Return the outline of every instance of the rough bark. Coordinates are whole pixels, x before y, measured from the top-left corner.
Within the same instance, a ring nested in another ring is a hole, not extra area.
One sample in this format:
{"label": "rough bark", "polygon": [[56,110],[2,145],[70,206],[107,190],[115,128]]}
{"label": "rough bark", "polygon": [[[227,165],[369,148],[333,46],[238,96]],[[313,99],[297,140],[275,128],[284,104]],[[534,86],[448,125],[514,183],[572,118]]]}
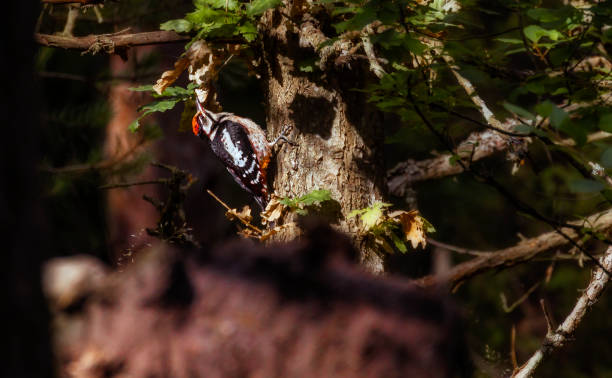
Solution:
{"label": "rough bark", "polygon": [[[295,25],[277,12],[267,13],[263,18],[263,80],[265,88],[268,133],[270,137],[276,136],[285,124],[293,125],[292,139],[299,145],[281,149],[276,159],[276,169],[272,168],[273,188],[277,195],[295,197],[317,189],[329,189],[335,202],[324,204],[323,213],[336,228],[350,235],[361,252],[362,265],[374,272],[384,272],[383,259],[376,251],[369,249],[358,233],[357,220],[345,218],[351,210],[363,208],[383,199],[384,191],[384,167],[382,155],[383,134],[380,114],[367,104],[364,95],[352,89],[362,87],[364,83],[371,75],[367,69],[357,64],[351,65],[351,69],[339,70],[328,75],[303,73],[299,69],[299,63],[316,55],[312,47],[324,38],[312,20],[305,21],[302,25]],[[300,228],[287,228],[276,240],[290,240],[300,236]]]}

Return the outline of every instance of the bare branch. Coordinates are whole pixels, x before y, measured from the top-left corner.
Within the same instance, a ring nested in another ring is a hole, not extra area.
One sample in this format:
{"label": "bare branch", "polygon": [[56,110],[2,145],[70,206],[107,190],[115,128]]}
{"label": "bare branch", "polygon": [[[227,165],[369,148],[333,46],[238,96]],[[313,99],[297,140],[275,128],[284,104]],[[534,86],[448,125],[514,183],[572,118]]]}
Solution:
{"label": "bare branch", "polygon": [[427,238],[427,242],[435,246],[443,249],[461,254],[465,254],[475,256],[480,256],[487,255],[489,252],[483,252],[471,250],[472,249],[463,248],[448,244],[429,238]]}
{"label": "bare branch", "polygon": [[72,5],[68,7],[68,14],[66,19],[65,26],[63,31],[60,35],[68,37],[72,37],[73,35],[73,31],[76,24],[76,21],[79,15],[80,9],[79,10],[79,5]]}
{"label": "bare branch", "polygon": [[386,73],[378,61],[377,57],[376,57],[373,45],[370,39],[370,35],[374,34],[374,32],[371,25],[367,25],[363,30],[361,38],[366,55],[370,64],[370,69],[380,80]]}
{"label": "bare branch", "polygon": [[[555,230],[530,239],[524,240],[514,246],[485,254],[481,256],[455,266],[451,269],[443,276],[436,276],[430,275],[422,278],[417,281],[420,285],[427,286],[437,284],[448,284],[452,287],[455,288],[469,278],[492,269],[498,269],[510,267],[530,260],[539,254],[552,248],[567,244],[569,241]],[[585,221],[570,223],[577,226],[584,226],[599,230],[604,230],[612,228],[612,210],[601,212],[589,216]],[[575,240],[579,237],[577,230],[570,228],[561,228],[564,234]]]}
{"label": "bare branch", "polygon": [[156,184],[166,184],[168,183],[168,179],[158,179],[156,180],[152,180],[132,182],[119,183],[103,185],[98,187],[98,189],[102,189],[106,190],[107,189],[124,188],[128,187],[145,185]]}
{"label": "bare branch", "polygon": [[154,32],[148,32],[129,34],[114,34],[92,35],[81,37],[74,37],[36,33],[34,36],[36,42],[41,45],[45,46],[76,50],[81,50],[94,53],[101,51],[111,54],[115,53],[115,49],[124,49],[134,46],[151,45],[180,42],[190,40],[190,36],[180,35],[172,31],[156,31]]}
{"label": "bare branch", "polygon": [[[389,190],[391,194],[401,197],[405,195],[407,188],[417,182],[446,177],[459,174],[464,171],[460,164],[451,164],[452,154],[441,154],[434,158],[422,160],[409,159],[399,163],[387,172],[387,181]],[[471,133],[457,148],[459,157],[467,157],[466,152],[474,150],[473,162],[490,156],[497,152],[501,152],[507,150],[509,146],[507,137],[490,129],[484,131]],[[608,138],[612,136],[612,134],[607,132],[599,131],[587,136],[588,143]],[[564,139],[554,143],[555,145],[571,147],[575,145],[574,139]]]}
{"label": "bare branch", "polygon": [[[548,355],[556,349],[563,347],[571,335],[573,335],[586,313],[597,301],[604,289],[610,277],[604,270],[599,267],[594,267],[590,283],[579,298],[571,312],[557,329],[553,332],[548,332],[541,346],[531,357],[528,361],[515,372],[512,377],[517,378],[523,378],[530,377],[546,355]],[[606,251],[600,262],[608,271],[612,270],[612,245]]]}
{"label": "bare branch", "polygon": [[[417,161],[412,159],[399,163],[387,173],[387,182],[390,193],[396,196],[403,196],[407,188],[415,182],[446,177],[446,176],[459,174],[464,171],[463,167],[452,160],[453,155],[449,154],[442,154],[434,158]],[[472,161],[476,161],[489,156],[495,153],[507,149],[507,138],[500,134],[489,130],[482,132],[473,132],[467,139],[460,143],[456,150],[456,154],[461,158],[466,158],[473,154]]]}
{"label": "bare branch", "polygon": [[512,131],[512,127],[518,125],[518,122],[514,122],[510,125],[499,122],[487,105],[476,92],[472,84],[458,72],[459,67],[455,66],[452,58],[446,55],[447,56],[442,56],[443,60],[447,63],[451,71],[459,83],[463,88],[472,101],[477,107],[488,124],[498,129]]}

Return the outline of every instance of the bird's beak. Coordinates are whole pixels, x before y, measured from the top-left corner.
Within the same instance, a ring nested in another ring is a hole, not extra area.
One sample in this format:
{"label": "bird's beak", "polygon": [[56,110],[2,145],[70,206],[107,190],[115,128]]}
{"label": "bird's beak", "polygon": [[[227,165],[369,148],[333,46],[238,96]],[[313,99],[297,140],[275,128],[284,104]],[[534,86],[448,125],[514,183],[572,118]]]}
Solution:
{"label": "bird's beak", "polygon": [[199,113],[205,114],[205,110],[203,106],[199,100],[197,94],[195,97],[197,109]]}

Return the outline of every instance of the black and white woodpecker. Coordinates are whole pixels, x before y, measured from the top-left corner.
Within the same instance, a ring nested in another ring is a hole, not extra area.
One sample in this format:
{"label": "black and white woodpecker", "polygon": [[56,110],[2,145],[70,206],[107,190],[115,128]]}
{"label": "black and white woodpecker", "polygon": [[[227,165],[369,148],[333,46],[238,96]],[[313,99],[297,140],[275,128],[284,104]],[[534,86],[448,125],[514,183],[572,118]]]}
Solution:
{"label": "black and white woodpecker", "polygon": [[263,211],[269,200],[269,194],[267,182],[267,169],[272,156],[272,147],[282,140],[294,144],[286,138],[285,134],[290,130],[290,126],[285,126],[282,133],[272,142],[268,142],[262,128],[250,119],[237,116],[228,112],[214,113],[204,108],[196,96],[197,111],[192,120],[193,133],[203,139],[208,139],[213,153],[218,157],[235,180],[242,188],[251,193]]}

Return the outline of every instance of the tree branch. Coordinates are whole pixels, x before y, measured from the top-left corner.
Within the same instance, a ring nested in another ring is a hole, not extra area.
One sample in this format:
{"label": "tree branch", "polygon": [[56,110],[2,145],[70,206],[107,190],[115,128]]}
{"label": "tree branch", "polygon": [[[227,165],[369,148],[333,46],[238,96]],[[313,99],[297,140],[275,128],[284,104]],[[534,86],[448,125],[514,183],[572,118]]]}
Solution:
{"label": "tree branch", "polygon": [[370,39],[370,35],[374,34],[371,24],[363,28],[361,37],[365,53],[367,57],[370,64],[370,69],[380,80],[386,73],[382,67],[378,61],[377,57],[376,57],[373,45]]}
{"label": "tree branch", "polygon": [[[457,265],[452,268],[443,276],[436,276],[430,275],[422,278],[417,281],[421,286],[428,286],[436,284],[448,284],[454,289],[466,280],[474,276],[493,269],[498,269],[507,268],[530,260],[537,255],[550,249],[556,247],[563,245],[569,242],[564,236],[555,231],[552,231],[533,238],[525,240],[514,246],[500,250],[487,253],[475,251],[484,255]],[[601,212],[589,216],[586,221],[572,222],[570,223],[576,226],[584,226],[599,230],[604,230],[612,228],[612,210]],[[560,228],[566,235],[573,239],[577,239],[579,235],[576,229],[570,228]]]}
{"label": "tree branch", "polygon": [[[442,154],[434,158],[418,161],[412,159],[399,163],[387,172],[387,182],[390,194],[401,197],[406,193],[406,189],[416,182],[445,177],[462,173],[465,169],[459,164],[451,162],[453,155],[449,154]],[[475,132],[469,135],[464,141],[460,143],[456,150],[456,154],[461,158],[467,158],[471,156],[471,161],[476,161],[508,148],[507,137],[499,133],[489,130],[481,132]]]}
{"label": "tree branch", "polygon": [[[596,303],[610,278],[610,277],[601,267],[594,267],[590,283],[583,293],[578,299],[573,309],[560,326],[553,332],[548,332],[540,348],[532,355],[530,359],[511,376],[517,378],[531,377],[535,370],[539,365],[545,356],[550,354],[556,349],[563,347],[570,336],[574,333],[588,310]],[[608,271],[612,270],[612,245],[606,251],[600,262]]]}
{"label": "tree branch", "polygon": [[101,51],[111,54],[115,53],[115,49],[125,49],[133,46],[152,45],[178,42],[190,40],[190,36],[180,35],[172,31],[156,31],[154,32],[148,32],[129,34],[114,34],[92,35],[81,37],[74,37],[36,33],[34,36],[36,42],[41,45],[45,46],[76,50],[83,50],[94,54]]}

